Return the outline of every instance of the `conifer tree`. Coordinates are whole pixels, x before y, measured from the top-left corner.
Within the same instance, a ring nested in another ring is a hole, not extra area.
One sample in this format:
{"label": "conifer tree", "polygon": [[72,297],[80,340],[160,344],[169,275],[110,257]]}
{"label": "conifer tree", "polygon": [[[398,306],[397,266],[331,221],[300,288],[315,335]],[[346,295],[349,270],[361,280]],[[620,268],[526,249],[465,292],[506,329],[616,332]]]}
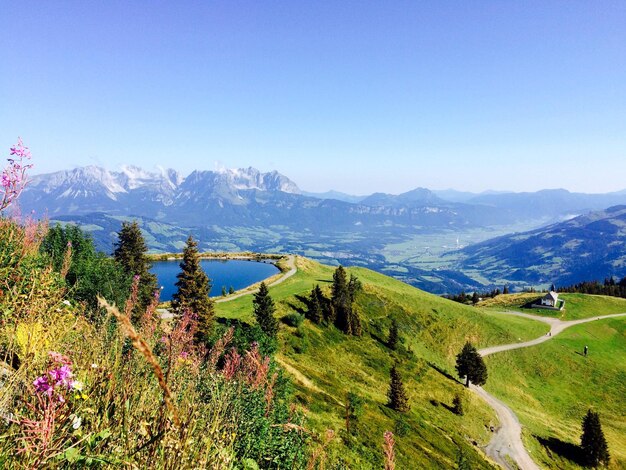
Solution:
{"label": "conifer tree", "polygon": [[176,286],[179,290],[173,295],[172,304],[172,309],[176,314],[181,315],[187,310],[196,315],[197,319],[197,325],[196,342],[206,341],[212,335],[214,318],[214,305],[209,296],[211,288],[210,280],[200,265],[200,260],[196,242],[190,235],[183,252],[183,259],[180,265],[181,271],[177,276]]}
{"label": "conifer tree", "polygon": [[153,300],[155,294],[158,290],[157,279],[155,275],[150,272],[151,264],[146,255],[147,247],[139,226],[135,220],[132,223],[124,222],[118,235],[118,240],[115,245],[114,258],[121,266],[127,275],[134,276],[139,276],[139,282],[137,302],[132,314],[133,320],[137,319]]}
{"label": "conifer tree", "polygon": [[398,324],[395,318],[393,318],[391,324],[389,331],[389,337],[388,335],[387,345],[390,349],[394,350],[397,348],[399,340],[399,331]]}
{"label": "conifer tree", "polygon": [[483,385],[486,381],[488,376],[486,366],[483,359],[471,343],[467,342],[460,353],[456,357],[456,370],[460,377],[466,377],[466,386],[469,387],[470,381],[476,385]]}
{"label": "conifer tree", "polygon": [[359,336],[361,333],[361,323],[358,313],[353,307],[353,303],[358,293],[361,289],[361,284],[356,277],[351,276],[349,282],[344,268],[340,265],[335,271],[333,275],[332,296],[331,300],[335,318],[335,325],[346,334]]}
{"label": "conifer tree", "polygon": [[389,401],[388,405],[393,409],[400,412],[407,412],[410,408],[408,401],[408,397],[404,388],[403,381],[396,364],[394,364],[391,369],[390,374],[390,388],[388,394]]}
{"label": "conifer tree", "polygon": [[583,419],[582,424],[583,433],[581,437],[581,447],[587,466],[596,467],[600,465],[608,465],[610,458],[608,447],[601,425],[598,413],[594,412],[590,409]]}
{"label": "conifer tree", "polygon": [[320,296],[323,296],[318,284],[311,292],[309,300],[309,306],[307,316],[311,321],[317,324],[321,323],[323,319],[323,315],[322,306],[320,302]]}
{"label": "conifer tree", "polygon": [[503,289],[503,294],[509,294],[509,289],[508,285],[505,285]]}
{"label": "conifer tree", "polygon": [[262,331],[270,338],[275,339],[277,336],[279,325],[274,315],[276,308],[273,300],[270,296],[266,284],[262,282],[257,293],[254,294],[253,304],[254,308],[254,314],[257,322]]}
{"label": "conifer tree", "polygon": [[334,315],[334,311],[331,300],[325,296],[318,283],[312,291],[311,296],[316,298],[321,308],[323,320],[328,323],[334,323],[335,319]]}
{"label": "conifer tree", "polygon": [[479,302],[479,297],[477,292],[475,291],[472,296],[472,304],[475,305]]}

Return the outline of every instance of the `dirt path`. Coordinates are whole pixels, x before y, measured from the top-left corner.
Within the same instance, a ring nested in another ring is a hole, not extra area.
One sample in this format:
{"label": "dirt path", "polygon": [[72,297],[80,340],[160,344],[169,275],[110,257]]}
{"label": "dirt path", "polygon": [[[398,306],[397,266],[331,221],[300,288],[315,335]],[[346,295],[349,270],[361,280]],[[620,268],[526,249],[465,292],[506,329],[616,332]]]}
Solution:
{"label": "dirt path", "polygon": [[[470,384],[471,389],[485,400],[494,410],[498,417],[500,424],[485,450],[486,454],[504,468],[511,470],[518,468],[522,470],[539,470],[539,466],[534,462],[524,447],[521,438],[521,426],[517,417],[509,407],[480,387]],[[478,352],[484,357],[499,352],[533,346],[549,340],[571,326],[603,319],[626,316],[626,313],[614,314],[569,321],[564,321],[554,318],[539,316],[516,312],[501,312],[505,314],[523,317],[547,323],[552,327],[548,334],[527,342],[509,344],[485,348]],[[517,465],[516,467],[506,460],[506,455]]]}

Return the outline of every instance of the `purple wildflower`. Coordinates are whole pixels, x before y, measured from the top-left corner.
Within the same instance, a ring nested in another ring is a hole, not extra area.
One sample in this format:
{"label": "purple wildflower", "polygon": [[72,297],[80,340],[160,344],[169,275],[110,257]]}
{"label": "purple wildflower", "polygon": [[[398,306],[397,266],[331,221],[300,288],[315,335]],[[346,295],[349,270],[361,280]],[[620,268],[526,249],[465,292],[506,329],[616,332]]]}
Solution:
{"label": "purple wildflower", "polygon": [[44,393],[48,395],[48,396],[52,396],[53,391],[53,387],[48,381],[47,376],[39,376],[33,383],[34,386],[37,393]]}
{"label": "purple wildflower", "polygon": [[63,365],[62,367],[51,370],[49,374],[55,382],[55,386],[64,386],[68,389],[71,389],[73,381],[71,380],[73,376],[71,369],[68,365]]}

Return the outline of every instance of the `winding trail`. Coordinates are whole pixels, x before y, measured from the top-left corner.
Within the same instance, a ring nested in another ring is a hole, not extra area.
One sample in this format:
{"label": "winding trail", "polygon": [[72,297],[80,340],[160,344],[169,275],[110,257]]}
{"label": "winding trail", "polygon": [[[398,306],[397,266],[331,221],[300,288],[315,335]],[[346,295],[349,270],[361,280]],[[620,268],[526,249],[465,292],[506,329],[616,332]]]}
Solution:
{"label": "winding trail", "polygon": [[[295,255],[286,255],[287,259],[286,262],[288,267],[291,268],[287,272],[278,274],[278,278],[267,285],[267,287],[272,287],[277,285],[296,274],[297,270],[295,259]],[[258,292],[258,287],[252,289],[248,288],[244,289],[239,292],[226,297],[218,298],[213,302],[218,303],[231,301],[246,295],[254,294],[254,293]]]}
{"label": "winding trail", "polygon": [[[485,450],[486,454],[506,470],[517,470],[504,456],[508,456],[521,470],[539,470],[540,468],[532,459],[523,445],[521,437],[521,424],[513,411],[501,401],[480,387],[470,384],[470,388],[487,402],[497,414],[500,424]],[[569,321],[563,321],[556,318],[533,315],[517,312],[500,312],[504,314],[517,316],[539,321],[549,324],[551,328],[549,333],[533,340],[525,342],[502,345],[482,349],[478,351],[483,357],[500,352],[533,346],[548,341],[569,327],[598,320],[626,316],[626,313],[613,314]]]}

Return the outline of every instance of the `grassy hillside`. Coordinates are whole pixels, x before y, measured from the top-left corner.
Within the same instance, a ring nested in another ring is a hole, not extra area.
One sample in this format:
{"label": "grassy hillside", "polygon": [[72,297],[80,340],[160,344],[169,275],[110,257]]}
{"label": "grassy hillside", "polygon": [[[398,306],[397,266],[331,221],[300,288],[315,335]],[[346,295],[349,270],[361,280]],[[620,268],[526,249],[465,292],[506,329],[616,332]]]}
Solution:
{"label": "grassy hillside", "polygon": [[540,309],[526,309],[520,308],[525,304],[545,295],[541,293],[517,293],[519,294],[500,295],[494,298],[490,298],[483,301],[477,305],[482,308],[497,310],[513,310],[531,314],[558,318],[562,320],[573,320],[603,315],[618,313],[626,313],[626,299],[608,296],[572,293],[564,294],[559,294],[559,299],[565,300],[565,308],[561,311],[555,311]]}
{"label": "grassy hillside", "polygon": [[[626,468],[626,375],[626,317],[592,322],[572,327],[550,341],[530,348],[496,354],[486,359],[491,376],[486,388],[511,406],[527,429],[525,440],[534,457],[551,468],[578,468],[576,447],[580,442],[582,418],[590,407],[599,413],[612,458],[611,468]],[[599,296],[587,296],[585,302],[593,312],[601,311],[605,306],[606,299]],[[589,346],[589,356],[585,358],[581,353],[585,345]],[[599,308],[593,308],[595,302]]]}
{"label": "grassy hillside", "polygon": [[[360,278],[364,289],[357,302],[365,332],[361,338],[346,337],[333,327],[319,327],[306,320],[298,329],[282,325],[279,360],[295,379],[298,399],[308,411],[308,426],[319,433],[327,429],[335,430],[335,437],[327,448],[333,459],[343,461],[353,468],[380,468],[382,464],[382,433],[389,429],[397,435],[398,468],[453,468],[460,453],[464,453],[473,468],[491,468],[478,449],[490,439],[489,425],[496,424],[494,414],[483,402],[466,392],[466,415],[460,418],[449,410],[455,393],[464,393],[464,389],[453,377],[454,357],[468,338],[480,347],[529,339],[545,334],[547,326],[530,320],[503,318],[495,314],[455,303],[418,290],[386,276],[361,268],[348,270]],[[294,295],[307,295],[315,284],[319,284],[328,292],[334,269],[302,258],[297,258],[298,273],[269,291],[277,304],[279,316],[302,309],[303,305]],[[411,412],[402,415],[386,407],[390,367],[397,359],[411,401]],[[354,391],[365,401],[358,437],[345,436],[343,404],[349,391]],[[252,298],[247,296],[216,305],[217,315],[251,321]],[[398,321],[405,344],[396,352],[389,350],[384,343],[392,317]]]}

